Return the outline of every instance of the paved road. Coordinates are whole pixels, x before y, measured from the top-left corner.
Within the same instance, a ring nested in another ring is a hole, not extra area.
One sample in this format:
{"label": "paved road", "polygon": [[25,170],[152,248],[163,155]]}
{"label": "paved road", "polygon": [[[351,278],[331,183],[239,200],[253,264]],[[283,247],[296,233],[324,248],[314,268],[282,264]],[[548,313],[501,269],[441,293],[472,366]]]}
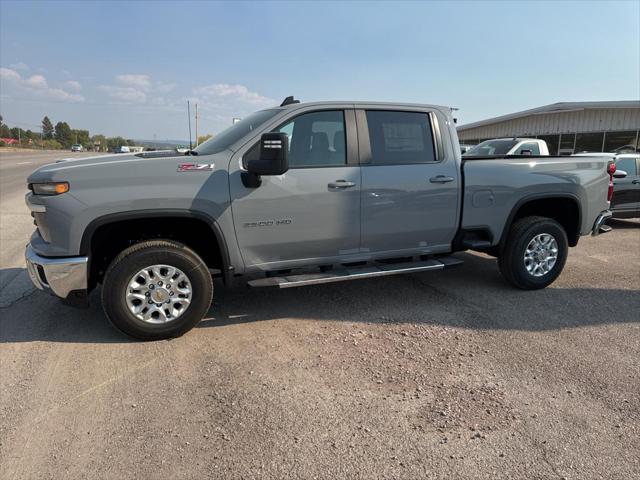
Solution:
{"label": "paved road", "polygon": [[20,168],[18,159],[2,157],[2,223],[11,229],[2,239],[2,304],[0,312],[0,478],[284,478],[629,479],[640,475],[640,222],[613,221],[614,231],[600,238],[583,238],[571,254],[564,273],[554,285],[544,291],[524,292],[509,288],[499,276],[494,260],[481,255],[461,254],[466,264],[454,270],[278,291],[217,290],[208,319],[181,339],[149,343],[131,342],[108,325],[94,294],[88,310],[73,310],[28,286],[20,253],[32,227],[22,197],[25,170],[11,172],[22,186],[11,185],[4,172]]}

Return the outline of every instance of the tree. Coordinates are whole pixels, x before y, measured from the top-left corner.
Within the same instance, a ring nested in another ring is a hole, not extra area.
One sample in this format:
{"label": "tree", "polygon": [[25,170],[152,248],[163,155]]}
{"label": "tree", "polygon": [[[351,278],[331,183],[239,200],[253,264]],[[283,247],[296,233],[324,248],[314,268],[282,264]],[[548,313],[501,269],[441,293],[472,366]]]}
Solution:
{"label": "tree", "polygon": [[0,114],[0,137],[3,138],[9,138],[11,135],[9,127],[4,123],[3,122],[3,118]]}
{"label": "tree", "polygon": [[213,135],[209,134],[205,135],[202,135],[197,137],[197,144],[199,145],[201,144],[210,138],[212,138]]}
{"label": "tree", "polygon": [[103,151],[107,149],[107,146],[106,137],[103,135],[98,134],[91,137],[91,147],[97,151]]}
{"label": "tree", "polygon": [[74,142],[74,143],[78,143],[84,145],[82,146],[87,147],[90,145],[89,132],[88,130],[74,129],[72,131]]}
{"label": "tree", "polygon": [[121,146],[126,146],[127,144],[126,140],[124,138],[120,137],[112,137],[107,139],[107,146],[109,151]]}
{"label": "tree", "polygon": [[62,145],[55,140],[51,139],[43,141],[43,147],[44,149],[53,150],[57,150],[62,148]]}
{"label": "tree", "polygon": [[10,128],[10,132],[11,138],[18,140],[24,139],[26,135],[25,136],[26,132],[23,129],[18,127]]}
{"label": "tree", "polygon": [[53,139],[54,132],[54,128],[52,123],[48,117],[49,116],[45,116],[42,121],[42,130],[43,138],[46,139]]}
{"label": "tree", "polygon": [[55,126],[55,139],[65,148],[70,148],[73,142],[74,138],[72,130],[66,122],[58,122]]}

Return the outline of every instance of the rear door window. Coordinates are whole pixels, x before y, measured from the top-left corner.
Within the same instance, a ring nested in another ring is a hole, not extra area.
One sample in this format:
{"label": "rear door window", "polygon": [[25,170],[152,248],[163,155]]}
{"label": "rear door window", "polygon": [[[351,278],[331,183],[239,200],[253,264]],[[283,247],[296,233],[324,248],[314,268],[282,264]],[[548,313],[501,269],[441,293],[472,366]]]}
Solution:
{"label": "rear door window", "polygon": [[429,114],[419,112],[383,111],[367,110],[366,115],[371,147],[371,165],[394,165],[424,163],[435,162],[435,154],[433,138]]}

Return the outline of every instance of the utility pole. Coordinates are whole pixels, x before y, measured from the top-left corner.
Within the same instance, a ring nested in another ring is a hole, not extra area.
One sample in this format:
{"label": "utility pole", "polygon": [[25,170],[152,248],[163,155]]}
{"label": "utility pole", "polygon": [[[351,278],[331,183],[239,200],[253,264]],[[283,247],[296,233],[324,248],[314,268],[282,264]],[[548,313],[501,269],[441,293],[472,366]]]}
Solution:
{"label": "utility pole", "polygon": [[198,105],[196,102],[195,107],[195,145],[197,148],[198,144]]}

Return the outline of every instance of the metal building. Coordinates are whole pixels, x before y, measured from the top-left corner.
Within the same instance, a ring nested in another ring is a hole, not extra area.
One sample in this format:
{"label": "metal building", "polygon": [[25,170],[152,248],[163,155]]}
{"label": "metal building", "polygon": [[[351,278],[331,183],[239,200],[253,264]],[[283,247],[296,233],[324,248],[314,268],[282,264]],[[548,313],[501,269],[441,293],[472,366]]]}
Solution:
{"label": "metal building", "polygon": [[608,152],[620,149],[640,151],[640,101],[604,101],[600,102],[562,102],[459,126],[457,129],[461,144],[476,144],[487,139],[507,137],[522,137],[539,138],[547,141],[551,155],[568,155],[581,152]]}

